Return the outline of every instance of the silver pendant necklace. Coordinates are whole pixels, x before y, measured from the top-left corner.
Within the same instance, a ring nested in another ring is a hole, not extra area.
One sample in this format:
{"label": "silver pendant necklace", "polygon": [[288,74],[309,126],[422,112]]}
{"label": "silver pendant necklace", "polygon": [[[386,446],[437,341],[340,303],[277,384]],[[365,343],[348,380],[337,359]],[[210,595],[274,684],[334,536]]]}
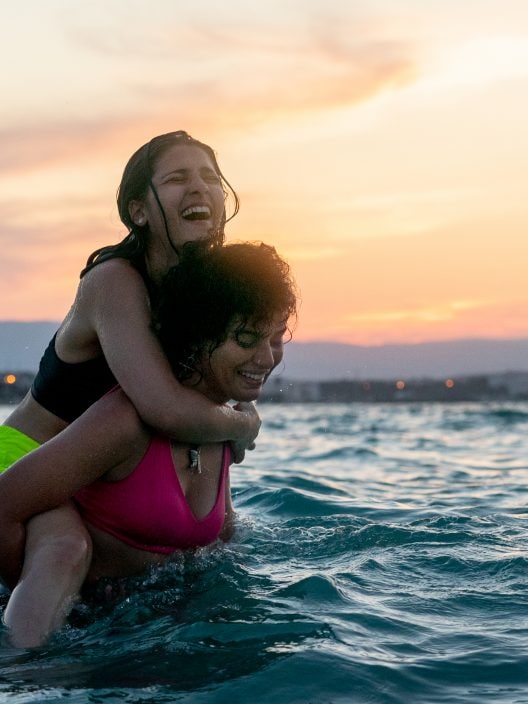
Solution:
{"label": "silver pendant necklace", "polygon": [[192,445],[189,449],[188,453],[189,457],[189,467],[190,471],[197,474],[201,474],[202,470],[201,463],[201,459],[200,455],[201,449],[199,445]]}

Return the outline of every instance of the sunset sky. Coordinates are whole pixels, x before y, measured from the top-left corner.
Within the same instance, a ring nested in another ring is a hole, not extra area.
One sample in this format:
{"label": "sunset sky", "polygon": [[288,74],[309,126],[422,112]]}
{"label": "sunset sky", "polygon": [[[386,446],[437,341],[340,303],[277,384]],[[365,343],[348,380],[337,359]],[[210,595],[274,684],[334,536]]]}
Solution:
{"label": "sunset sky", "polygon": [[524,0],[217,0],[90,0],[28,0],[4,5],[1,49],[3,94],[0,133],[0,320],[61,320],[70,305],[85,258],[96,247],[119,240],[125,233],[116,213],[115,192],[130,153],[156,134],[183,128],[214,147],[224,173],[240,195],[241,211],[228,227],[228,239],[258,239],[274,244],[292,263],[303,299],[296,339],[376,344],[474,337],[528,337],[528,3]]}

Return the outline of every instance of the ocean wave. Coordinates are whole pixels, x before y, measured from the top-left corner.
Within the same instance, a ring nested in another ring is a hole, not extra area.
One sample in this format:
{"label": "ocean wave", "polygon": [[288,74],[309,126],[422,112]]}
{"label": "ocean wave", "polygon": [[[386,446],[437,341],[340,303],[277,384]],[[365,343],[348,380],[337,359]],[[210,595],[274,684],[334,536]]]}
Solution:
{"label": "ocean wave", "polygon": [[[295,406],[261,405],[264,423],[256,450],[230,472],[237,518],[234,540],[189,553],[131,583],[129,591],[119,602],[78,604],[68,624],[43,647],[32,651],[0,650],[0,699],[31,704],[37,701],[106,702],[272,703],[331,702],[335,704],[472,704],[489,701],[504,704],[526,701],[527,673],[528,471],[528,404]],[[0,593],[0,607],[5,607],[7,592]]]}

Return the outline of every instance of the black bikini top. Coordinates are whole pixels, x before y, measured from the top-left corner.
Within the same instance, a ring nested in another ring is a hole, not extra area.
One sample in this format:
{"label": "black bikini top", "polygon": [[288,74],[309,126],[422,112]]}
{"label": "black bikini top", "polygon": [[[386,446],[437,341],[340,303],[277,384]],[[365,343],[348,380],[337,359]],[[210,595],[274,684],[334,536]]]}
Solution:
{"label": "black bikini top", "polygon": [[[38,403],[64,421],[71,422],[81,415],[85,410],[108,391],[117,383],[103,355],[80,363],[66,363],[59,358],[55,349],[56,333],[41,358],[38,372],[31,387],[31,393]],[[129,260],[142,277],[152,304],[157,300],[157,289],[149,277],[143,257],[134,257]]]}
{"label": "black bikini top", "polygon": [[31,392],[35,400],[49,411],[65,421],[71,422],[79,416],[93,403],[117,383],[103,355],[80,363],[66,363],[59,358],[55,349],[55,334],[45,351],[40,363],[38,372],[31,387]]}

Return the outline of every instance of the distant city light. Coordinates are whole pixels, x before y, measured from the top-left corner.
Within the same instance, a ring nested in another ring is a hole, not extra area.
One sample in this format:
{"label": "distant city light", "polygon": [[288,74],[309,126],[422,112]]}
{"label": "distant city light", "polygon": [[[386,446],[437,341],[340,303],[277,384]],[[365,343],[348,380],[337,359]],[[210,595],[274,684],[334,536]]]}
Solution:
{"label": "distant city light", "polygon": [[402,380],[398,380],[395,385],[398,390],[403,390],[405,387],[405,382]]}
{"label": "distant city light", "polygon": [[447,379],[445,382],[445,384],[446,388],[450,389],[454,387],[455,385],[455,381],[452,379]]}
{"label": "distant city light", "polygon": [[17,379],[16,375],[12,374],[6,374],[3,379],[5,383],[11,385],[16,383]]}

